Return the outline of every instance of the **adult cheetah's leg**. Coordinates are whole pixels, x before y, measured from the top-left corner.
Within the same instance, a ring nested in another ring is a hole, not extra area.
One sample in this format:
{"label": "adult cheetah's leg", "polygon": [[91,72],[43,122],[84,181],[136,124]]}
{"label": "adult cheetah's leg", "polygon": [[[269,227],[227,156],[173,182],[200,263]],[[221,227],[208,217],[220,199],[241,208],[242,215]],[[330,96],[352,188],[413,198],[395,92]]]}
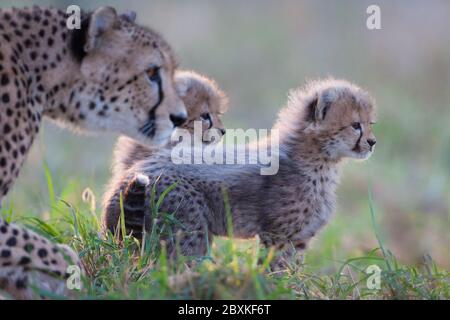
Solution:
{"label": "adult cheetah's leg", "polygon": [[46,292],[64,297],[69,296],[71,292],[68,290],[65,279],[56,278],[48,274],[34,270],[30,270],[20,266],[15,266],[13,267],[7,267],[0,269],[0,292],[2,291],[6,293],[5,299],[6,298],[10,297],[14,299],[25,300],[44,298],[46,294],[41,294],[38,292]]}
{"label": "adult cheetah's leg", "polygon": [[82,274],[81,265],[77,254],[71,249],[64,245],[55,244],[34,232],[23,227],[13,224],[8,224],[5,220],[0,220],[0,289],[5,291],[15,298],[22,299],[37,298],[34,288],[60,294],[65,296],[69,294],[66,287],[67,269],[71,265],[79,267]]}
{"label": "adult cheetah's leg", "polygon": [[56,277],[50,274],[36,270],[32,270],[19,266],[0,268],[0,301],[2,297],[1,291],[6,293],[5,298],[11,297],[11,298],[23,300],[45,298],[45,293],[50,293],[62,297],[70,297],[73,293],[68,287],[65,279]]}
{"label": "adult cheetah's leg", "polygon": [[0,270],[0,294],[2,291],[7,294],[2,297],[6,298],[10,297],[16,299],[33,299],[34,294],[32,289],[28,285],[28,276],[26,272],[23,267],[2,267]]}

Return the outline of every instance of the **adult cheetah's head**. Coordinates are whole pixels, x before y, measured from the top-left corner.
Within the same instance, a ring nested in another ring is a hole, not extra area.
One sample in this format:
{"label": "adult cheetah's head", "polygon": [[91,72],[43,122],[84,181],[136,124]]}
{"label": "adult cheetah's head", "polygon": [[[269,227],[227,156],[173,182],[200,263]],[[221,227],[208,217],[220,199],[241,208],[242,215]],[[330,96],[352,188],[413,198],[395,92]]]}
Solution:
{"label": "adult cheetah's head", "polygon": [[80,61],[81,73],[86,85],[75,95],[82,99],[94,96],[95,98],[90,104],[90,111],[85,114],[84,125],[87,129],[96,130],[104,130],[120,132],[143,142],[161,144],[166,142],[175,126],[181,125],[186,118],[186,111],[183,103],[176,92],[174,84],[174,74],[177,64],[172,51],[170,47],[161,36],[152,30],[138,25],[134,23],[135,14],[117,15],[116,11],[109,7],[100,7],[83,19],[82,28],[73,34],[71,46],[73,56]]}

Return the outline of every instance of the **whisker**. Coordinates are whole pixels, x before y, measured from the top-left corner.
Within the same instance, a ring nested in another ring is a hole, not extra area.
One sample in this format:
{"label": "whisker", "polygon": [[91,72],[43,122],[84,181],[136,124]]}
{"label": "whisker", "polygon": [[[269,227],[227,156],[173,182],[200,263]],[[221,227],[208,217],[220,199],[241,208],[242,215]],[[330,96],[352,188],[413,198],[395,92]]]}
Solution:
{"label": "whisker", "polygon": [[154,122],[152,121],[150,121],[145,124],[145,125],[140,128],[140,131],[146,135],[148,135],[152,130],[153,128],[154,130]]}

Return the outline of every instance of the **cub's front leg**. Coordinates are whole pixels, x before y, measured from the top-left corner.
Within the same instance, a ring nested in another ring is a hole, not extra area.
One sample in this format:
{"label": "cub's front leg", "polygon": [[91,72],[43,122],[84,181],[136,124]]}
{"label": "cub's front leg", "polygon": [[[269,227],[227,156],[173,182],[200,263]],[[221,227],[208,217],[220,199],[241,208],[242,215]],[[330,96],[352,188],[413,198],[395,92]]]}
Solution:
{"label": "cub's front leg", "polygon": [[271,234],[261,234],[260,238],[264,247],[269,248],[275,248],[275,256],[270,264],[270,269],[275,272],[296,269],[302,265],[304,261],[304,252],[306,248],[306,243],[302,241],[290,241],[282,237]]}

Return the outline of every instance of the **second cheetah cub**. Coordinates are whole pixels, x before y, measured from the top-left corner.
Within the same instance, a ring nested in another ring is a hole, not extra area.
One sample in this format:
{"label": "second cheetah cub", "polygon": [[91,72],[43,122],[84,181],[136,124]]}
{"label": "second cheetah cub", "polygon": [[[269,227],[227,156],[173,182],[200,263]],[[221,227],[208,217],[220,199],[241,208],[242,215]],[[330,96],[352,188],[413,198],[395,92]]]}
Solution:
{"label": "second cheetah cub", "polygon": [[[201,144],[218,143],[220,139],[225,133],[225,128],[222,122],[222,116],[227,111],[228,105],[228,99],[224,92],[218,86],[215,81],[193,71],[177,71],[174,76],[176,89],[186,108],[187,112],[187,121],[178,128],[175,129],[174,135],[177,136],[177,130],[187,130],[191,136],[191,143],[199,142]],[[165,147],[149,147],[127,137],[119,137],[114,153],[112,172],[112,177],[104,197],[106,202],[105,207],[111,208],[108,202],[119,203],[120,187],[124,180],[123,174],[131,167],[140,161],[147,161],[162,148],[169,150],[175,143],[170,141]],[[112,225],[118,221],[114,214],[114,219],[110,219],[111,215],[105,215],[104,224],[111,230],[116,226]],[[137,231],[134,235],[137,237],[141,234]],[[198,127],[194,130],[195,122]]]}
{"label": "second cheetah cub", "polygon": [[[228,165],[188,164],[176,165],[171,162],[169,152],[160,152],[149,159],[137,163],[127,171],[118,189],[124,190],[125,220],[127,231],[140,234],[143,228],[150,228],[148,199],[153,188],[158,196],[170,185],[176,182],[176,188],[166,195],[160,208],[160,212],[174,212],[176,219],[182,224],[173,226],[173,234],[178,234],[179,249],[183,255],[197,256],[206,254],[208,241],[215,235],[227,236],[227,220],[222,189],[227,189],[231,211],[233,235],[239,238],[247,238],[258,235],[265,246],[274,247],[281,252],[273,267],[286,267],[286,262],[301,256],[308,243],[329,220],[335,208],[335,192],[338,182],[340,164],[344,158],[366,159],[371,155],[376,142],[371,126],[375,121],[375,104],[368,93],[355,85],[342,80],[328,79],[309,83],[305,88],[292,92],[286,107],[282,109],[274,126],[279,131],[279,172],[274,175],[260,175],[260,165]],[[105,218],[110,229],[118,224],[117,200],[108,202]],[[174,255],[176,247],[174,240],[167,239],[168,252]]]}
{"label": "second cheetah cub", "polygon": [[[176,128],[173,134],[176,135],[178,130],[188,130],[194,140],[200,141],[205,144],[220,142],[213,139],[216,137],[222,137],[225,133],[225,128],[222,122],[222,116],[227,111],[228,105],[228,99],[224,92],[219,88],[215,81],[193,71],[186,71],[176,71],[174,78],[177,92],[186,107],[187,113],[187,119],[183,124]],[[113,176],[117,176],[137,162],[148,158],[161,147],[144,145],[130,138],[124,136],[119,138],[114,151],[113,168]],[[201,124],[199,133],[194,131],[194,122]],[[174,144],[169,141],[165,147],[169,148]],[[216,131],[214,135],[211,134],[211,129]]]}

